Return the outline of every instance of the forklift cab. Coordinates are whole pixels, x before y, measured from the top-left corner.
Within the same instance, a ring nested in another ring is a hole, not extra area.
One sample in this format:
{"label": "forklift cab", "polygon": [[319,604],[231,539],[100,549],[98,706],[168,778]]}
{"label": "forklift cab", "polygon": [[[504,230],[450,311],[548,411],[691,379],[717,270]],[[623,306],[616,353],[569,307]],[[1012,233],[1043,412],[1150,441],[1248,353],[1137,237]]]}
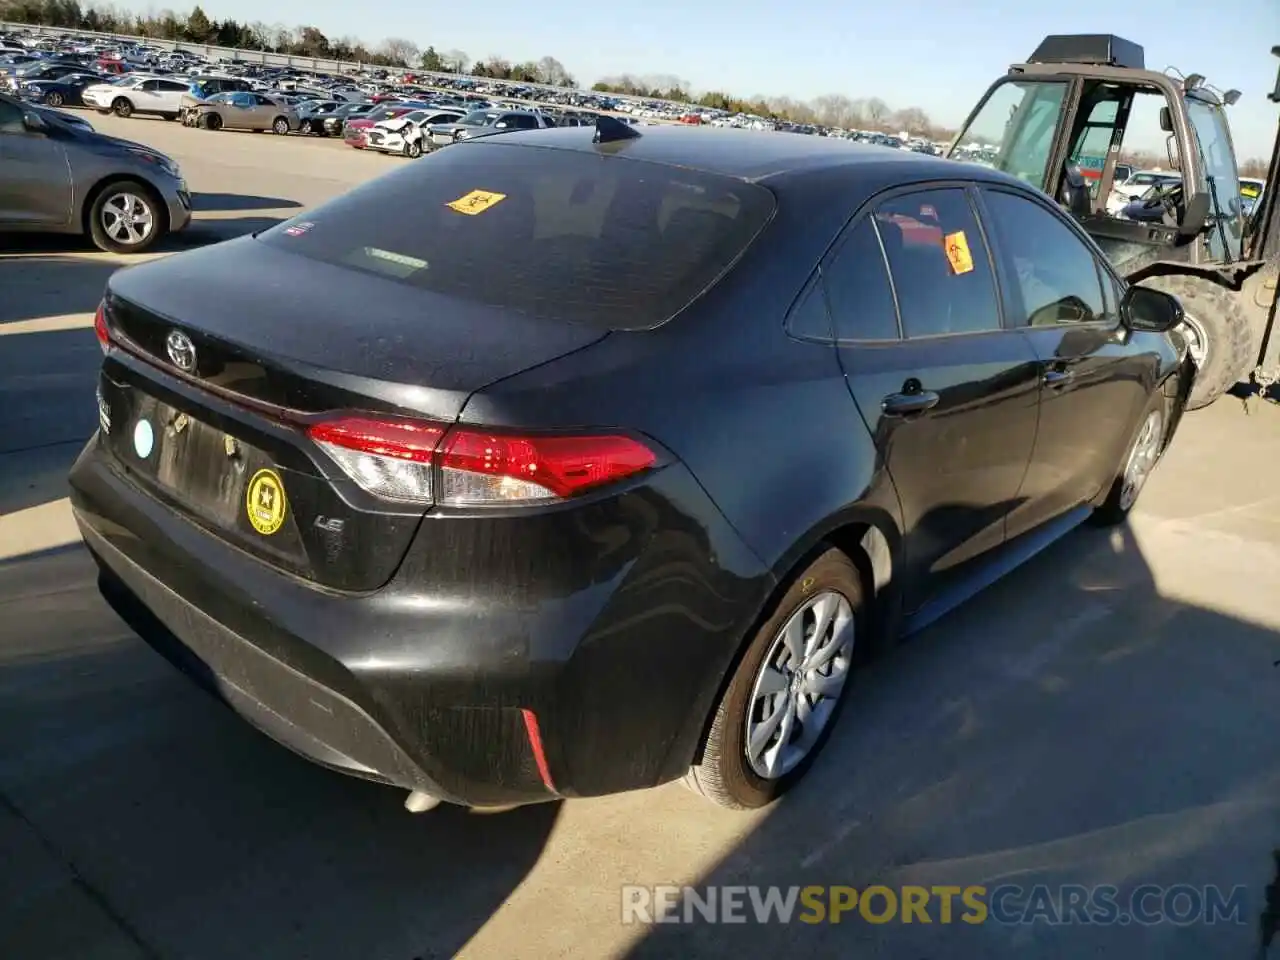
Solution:
{"label": "forklift cab", "polygon": [[[1240,95],[1235,90],[1221,96],[1204,85],[1204,78],[1194,74],[1184,78],[1147,70],[1142,47],[1109,34],[1048,36],[1025,63],[1015,65],[989,89],[965,123],[947,156],[993,166],[1036,186],[1052,196],[1084,226],[1122,274],[1132,277],[1157,261],[1183,261],[1195,264],[1228,264],[1242,259],[1246,216],[1235,157],[1224,109]],[[1125,203],[1116,174],[1122,150],[1164,153],[1170,168],[1182,178]],[[1137,97],[1157,97],[1164,143],[1126,143],[1125,136]]]}

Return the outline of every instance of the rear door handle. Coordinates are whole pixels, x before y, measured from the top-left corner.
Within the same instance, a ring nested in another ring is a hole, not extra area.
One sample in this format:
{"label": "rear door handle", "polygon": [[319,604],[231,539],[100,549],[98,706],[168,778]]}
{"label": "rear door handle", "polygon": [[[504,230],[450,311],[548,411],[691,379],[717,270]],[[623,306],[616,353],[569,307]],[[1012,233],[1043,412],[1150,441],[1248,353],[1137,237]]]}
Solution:
{"label": "rear door handle", "polygon": [[900,393],[889,395],[882,399],[881,405],[882,411],[885,415],[902,417],[915,415],[928,411],[939,403],[940,397],[936,392],[922,390],[906,393]]}
{"label": "rear door handle", "polygon": [[1051,369],[1043,373],[1042,382],[1045,386],[1052,387],[1060,387],[1065,385],[1073,379],[1074,375],[1070,370],[1062,369]]}

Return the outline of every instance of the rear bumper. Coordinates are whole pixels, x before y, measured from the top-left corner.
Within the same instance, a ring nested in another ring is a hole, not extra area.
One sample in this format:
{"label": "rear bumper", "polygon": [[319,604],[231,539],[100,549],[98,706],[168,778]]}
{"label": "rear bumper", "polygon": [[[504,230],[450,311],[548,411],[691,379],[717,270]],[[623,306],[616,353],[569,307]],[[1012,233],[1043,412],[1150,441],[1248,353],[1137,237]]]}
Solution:
{"label": "rear bumper", "polygon": [[[214,537],[142,492],[93,437],[71,472],[72,504],[86,544],[101,568],[100,587],[108,602],[147,642],[269,736],[315,762],[342,772],[476,806],[540,801],[647,787],[671,779],[687,769],[726,670],[770,582],[716,511],[700,532],[631,537],[639,554],[605,566],[590,558],[538,557],[539,567],[576,583],[476,583],[488,566],[520,570],[510,557],[470,556],[454,520],[423,522],[438,531],[419,536],[393,583],[371,594],[336,594],[278,571]],[[542,539],[608,542],[579,517],[524,540],[535,555]],[[668,494],[703,512],[700,488],[679,467],[660,474]],[[648,491],[626,511],[653,511],[658,500]],[[613,538],[622,534],[616,516],[604,519]],[[492,530],[477,535],[492,548]]]}

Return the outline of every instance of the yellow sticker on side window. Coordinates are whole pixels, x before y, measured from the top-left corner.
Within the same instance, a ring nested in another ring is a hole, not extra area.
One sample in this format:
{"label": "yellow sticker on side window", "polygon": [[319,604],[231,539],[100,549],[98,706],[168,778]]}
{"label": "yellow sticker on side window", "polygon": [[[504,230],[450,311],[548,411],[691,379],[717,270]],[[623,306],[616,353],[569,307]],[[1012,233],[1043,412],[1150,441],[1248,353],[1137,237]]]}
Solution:
{"label": "yellow sticker on side window", "polygon": [[945,235],[943,242],[945,252],[953,274],[959,275],[971,272],[974,268],[974,263],[965,233],[961,231]]}
{"label": "yellow sticker on side window", "polygon": [[506,198],[506,194],[480,190],[475,190],[445,205],[459,213],[469,215],[477,215],[491,208]]}

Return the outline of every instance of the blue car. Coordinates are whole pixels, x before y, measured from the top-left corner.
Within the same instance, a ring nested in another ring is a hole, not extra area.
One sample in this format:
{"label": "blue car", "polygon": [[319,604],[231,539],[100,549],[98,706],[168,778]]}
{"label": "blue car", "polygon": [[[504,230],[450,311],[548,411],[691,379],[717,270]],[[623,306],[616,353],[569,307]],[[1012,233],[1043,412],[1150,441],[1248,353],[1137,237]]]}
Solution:
{"label": "blue car", "polygon": [[17,92],[22,99],[56,108],[66,106],[85,106],[81,95],[88,86],[105,82],[106,78],[101,75],[88,72],[68,75],[57,79],[43,79],[24,81]]}

